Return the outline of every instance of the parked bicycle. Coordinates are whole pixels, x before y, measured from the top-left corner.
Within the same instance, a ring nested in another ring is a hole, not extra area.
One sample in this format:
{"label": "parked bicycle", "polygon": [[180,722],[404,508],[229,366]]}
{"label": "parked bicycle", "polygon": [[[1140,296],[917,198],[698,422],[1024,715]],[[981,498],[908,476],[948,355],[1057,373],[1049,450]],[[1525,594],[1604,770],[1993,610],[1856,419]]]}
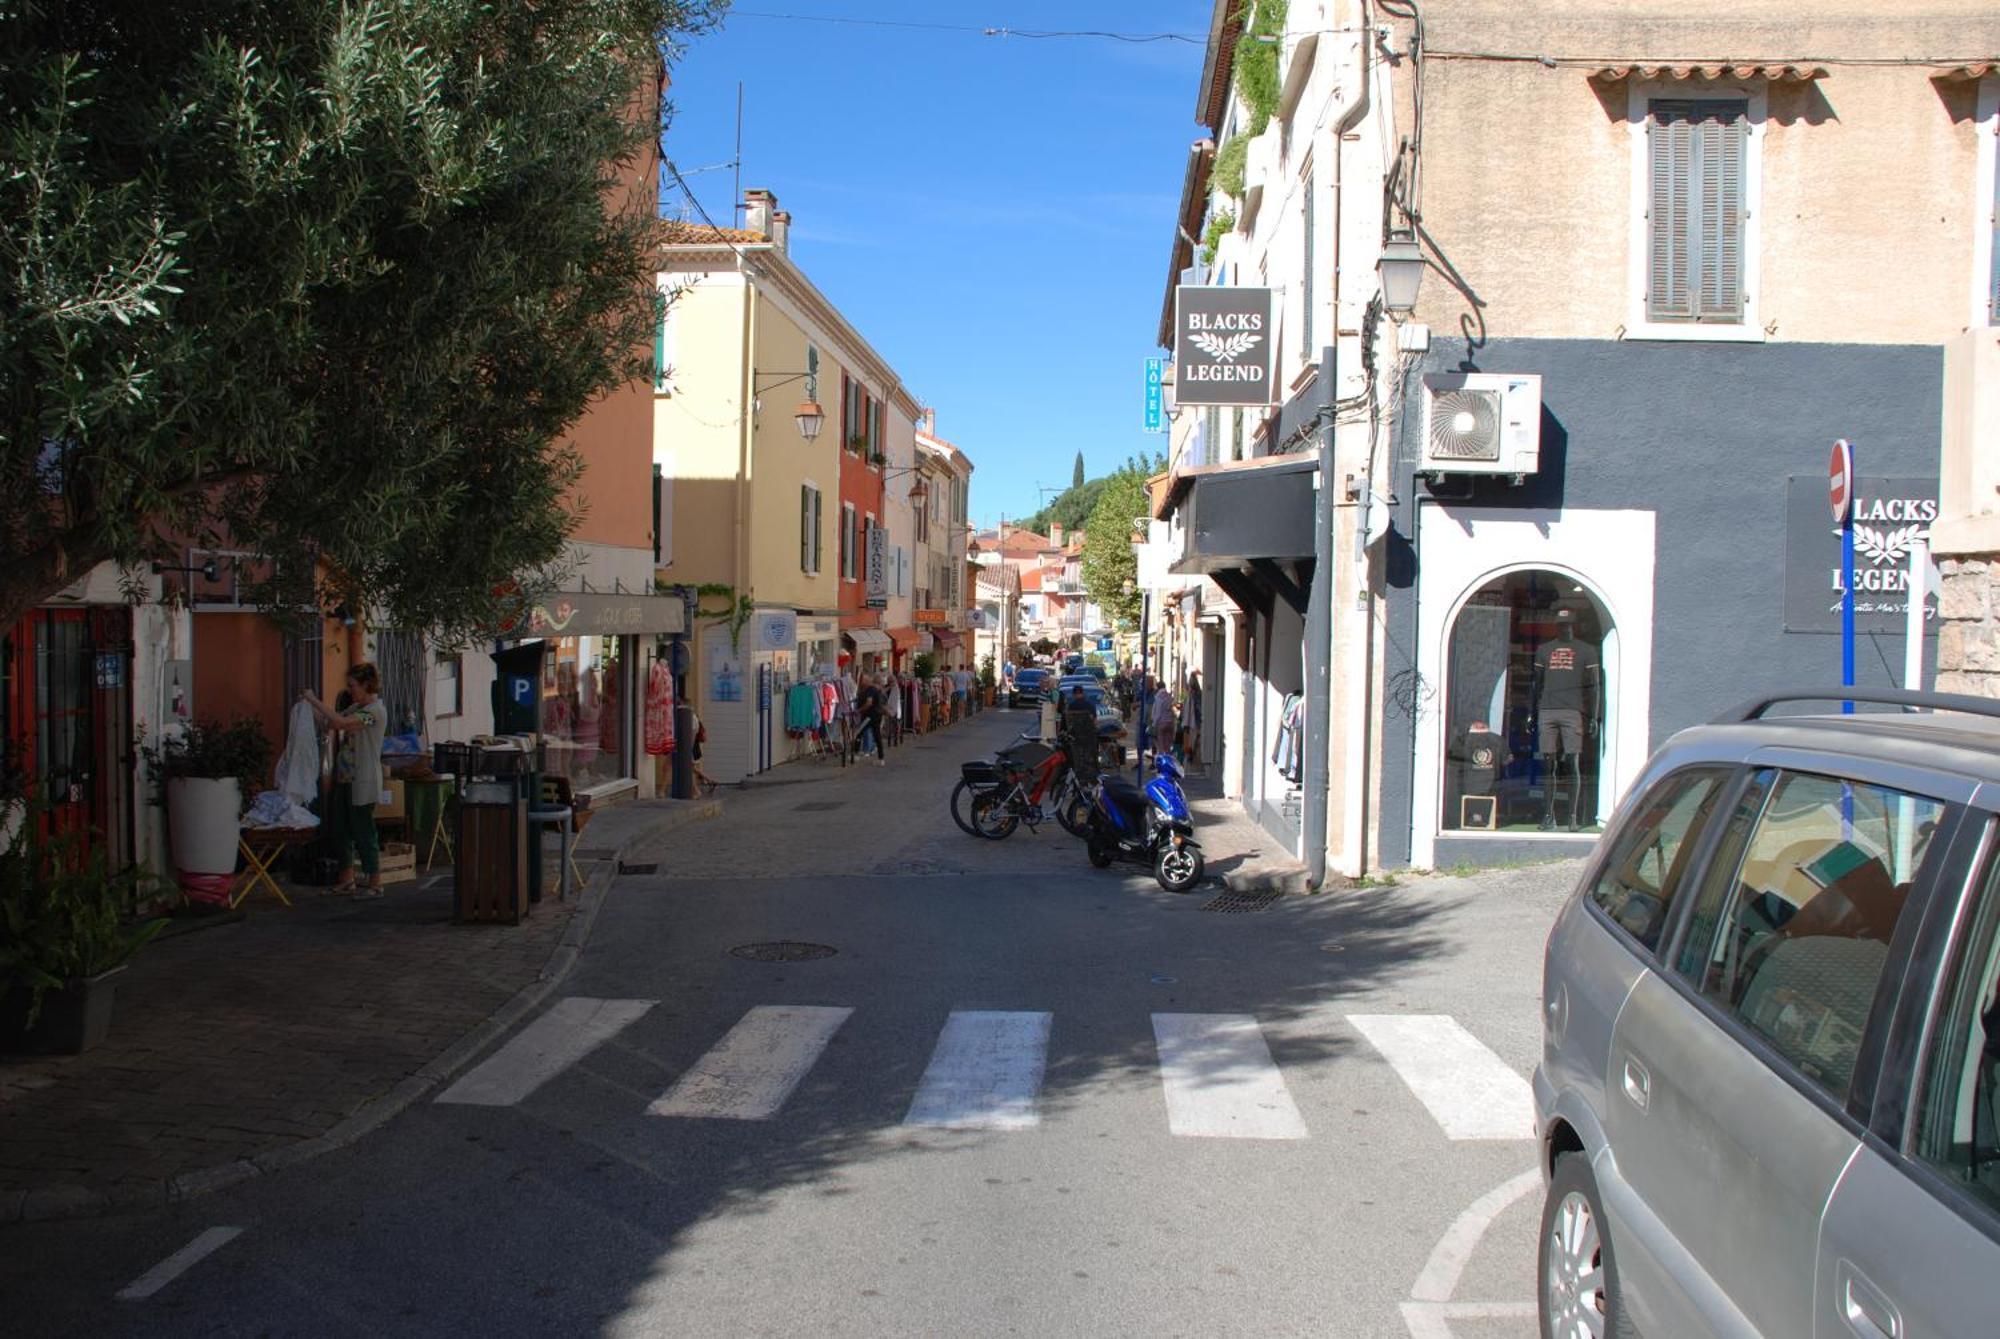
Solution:
{"label": "parked bicycle", "polygon": [[1004,839],[1024,823],[1033,829],[1052,814],[1065,830],[1078,837],[1085,836],[1097,791],[1075,773],[1065,748],[1051,748],[1026,733],[993,760],[964,763],[949,803],[955,823],[966,833],[994,840]]}

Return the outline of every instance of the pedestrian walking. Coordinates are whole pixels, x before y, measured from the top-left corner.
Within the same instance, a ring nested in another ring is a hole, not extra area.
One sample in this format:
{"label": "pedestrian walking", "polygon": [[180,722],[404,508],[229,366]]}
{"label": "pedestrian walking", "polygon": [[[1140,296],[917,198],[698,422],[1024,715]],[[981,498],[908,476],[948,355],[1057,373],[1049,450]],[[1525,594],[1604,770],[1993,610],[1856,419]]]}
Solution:
{"label": "pedestrian walking", "polygon": [[962,669],[957,669],[950,672],[952,688],[952,720],[956,721],[965,718],[967,706],[967,673]]}
{"label": "pedestrian walking", "polygon": [[[364,897],[382,896],[379,843],[374,813],[383,791],[382,750],[389,715],[379,696],[381,679],[375,666],[365,662],[350,667],[345,678],[348,705],[336,712],[309,689],[300,695],[338,739],[331,804],[337,829],[335,856],[341,869],[330,891]],[[358,885],[350,855],[358,862],[362,877]]]}
{"label": "pedestrian walking", "polygon": [[690,753],[692,775],[700,794],[713,794],[718,788],[718,784],[707,775],[701,766],[706,738],[705,725],[698,713],[690,706],[690,716],[693,723],[693,735]]}
{"label": "pedestrian walking", "polygon": [[903,713],[903,678],[897,671],[892,670],[884,677],[883,689],[886,700],[885,723],[891,744],[900,745],[902,741]]}
{"label": "pedestrian walking", "polygon": [[1150,724],[1153,741],[1153,749],[1156,754],[1172,754],[1174,750],[1176,719],[1176,708],[1172,692],[1163,683],[1152,688],[1152,716]]}
{"label": "pedestrian walking", "polygon": [[867,742],[873,737],[878,766],[886,766],[886,751],[882,736],[883,722],[886,713],[885,690],[874,677],[863,675],[854,700],[855,710],[862,723],[854,745],[857,758],[864,753]]}

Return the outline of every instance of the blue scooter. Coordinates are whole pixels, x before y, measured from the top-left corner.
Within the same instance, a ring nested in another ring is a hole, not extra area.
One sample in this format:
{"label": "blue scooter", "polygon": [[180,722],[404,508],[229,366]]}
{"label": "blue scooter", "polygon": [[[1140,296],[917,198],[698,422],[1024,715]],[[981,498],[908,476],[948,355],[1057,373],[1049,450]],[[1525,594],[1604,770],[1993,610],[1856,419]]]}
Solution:
{"label": "blue scooter", "polygon": [[1089,859],[1094,867],[1107,868],[1117,859],[1149,865],[1162,888],[1173,893],[1187,893],[1201,881],[1205,861],[1194,835],[1190,811],[1179,783],[1184,773],[1171,757],[1159,755],[1153,760],[1157,775],[1142,789],[1121,775],[1106,775],[1091,813],[1087,837]]}

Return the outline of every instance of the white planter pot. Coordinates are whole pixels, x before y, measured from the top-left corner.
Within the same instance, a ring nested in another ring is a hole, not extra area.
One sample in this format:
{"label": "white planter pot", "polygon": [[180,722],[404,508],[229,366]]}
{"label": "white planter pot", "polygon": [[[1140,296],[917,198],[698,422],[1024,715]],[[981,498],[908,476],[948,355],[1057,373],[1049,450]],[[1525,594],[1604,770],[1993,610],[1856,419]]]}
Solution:
{"label": "white planter pot", "polygon": [[169,780],[167,787],[169,829],[173,863],[186,873],[228,876],[234,872],[237,860],[241,806],[239,782],[234,778],[225,779],[178,777]]}

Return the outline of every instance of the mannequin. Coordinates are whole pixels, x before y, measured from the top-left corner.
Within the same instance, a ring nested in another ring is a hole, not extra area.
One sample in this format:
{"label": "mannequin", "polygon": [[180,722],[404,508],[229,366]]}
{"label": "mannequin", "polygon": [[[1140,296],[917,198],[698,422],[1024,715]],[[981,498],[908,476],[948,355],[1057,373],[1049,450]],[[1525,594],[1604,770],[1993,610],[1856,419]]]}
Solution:
{"label": "mannequin", "polygon": [[1535,652],[1531,697],[1540,756],[1543,761],[1545,804],[1540,826],[1545,832],[1556,829],[1558,782],[1566,782],[1568,791],[1567,827],[1572,832],[1580,830],[1581,757],[1588,740],[1596,734],[1599,702],[1600,659],[1595,648],[1575,639],[1575,611],[1567,606],[1557,609],[1557,636]]}

